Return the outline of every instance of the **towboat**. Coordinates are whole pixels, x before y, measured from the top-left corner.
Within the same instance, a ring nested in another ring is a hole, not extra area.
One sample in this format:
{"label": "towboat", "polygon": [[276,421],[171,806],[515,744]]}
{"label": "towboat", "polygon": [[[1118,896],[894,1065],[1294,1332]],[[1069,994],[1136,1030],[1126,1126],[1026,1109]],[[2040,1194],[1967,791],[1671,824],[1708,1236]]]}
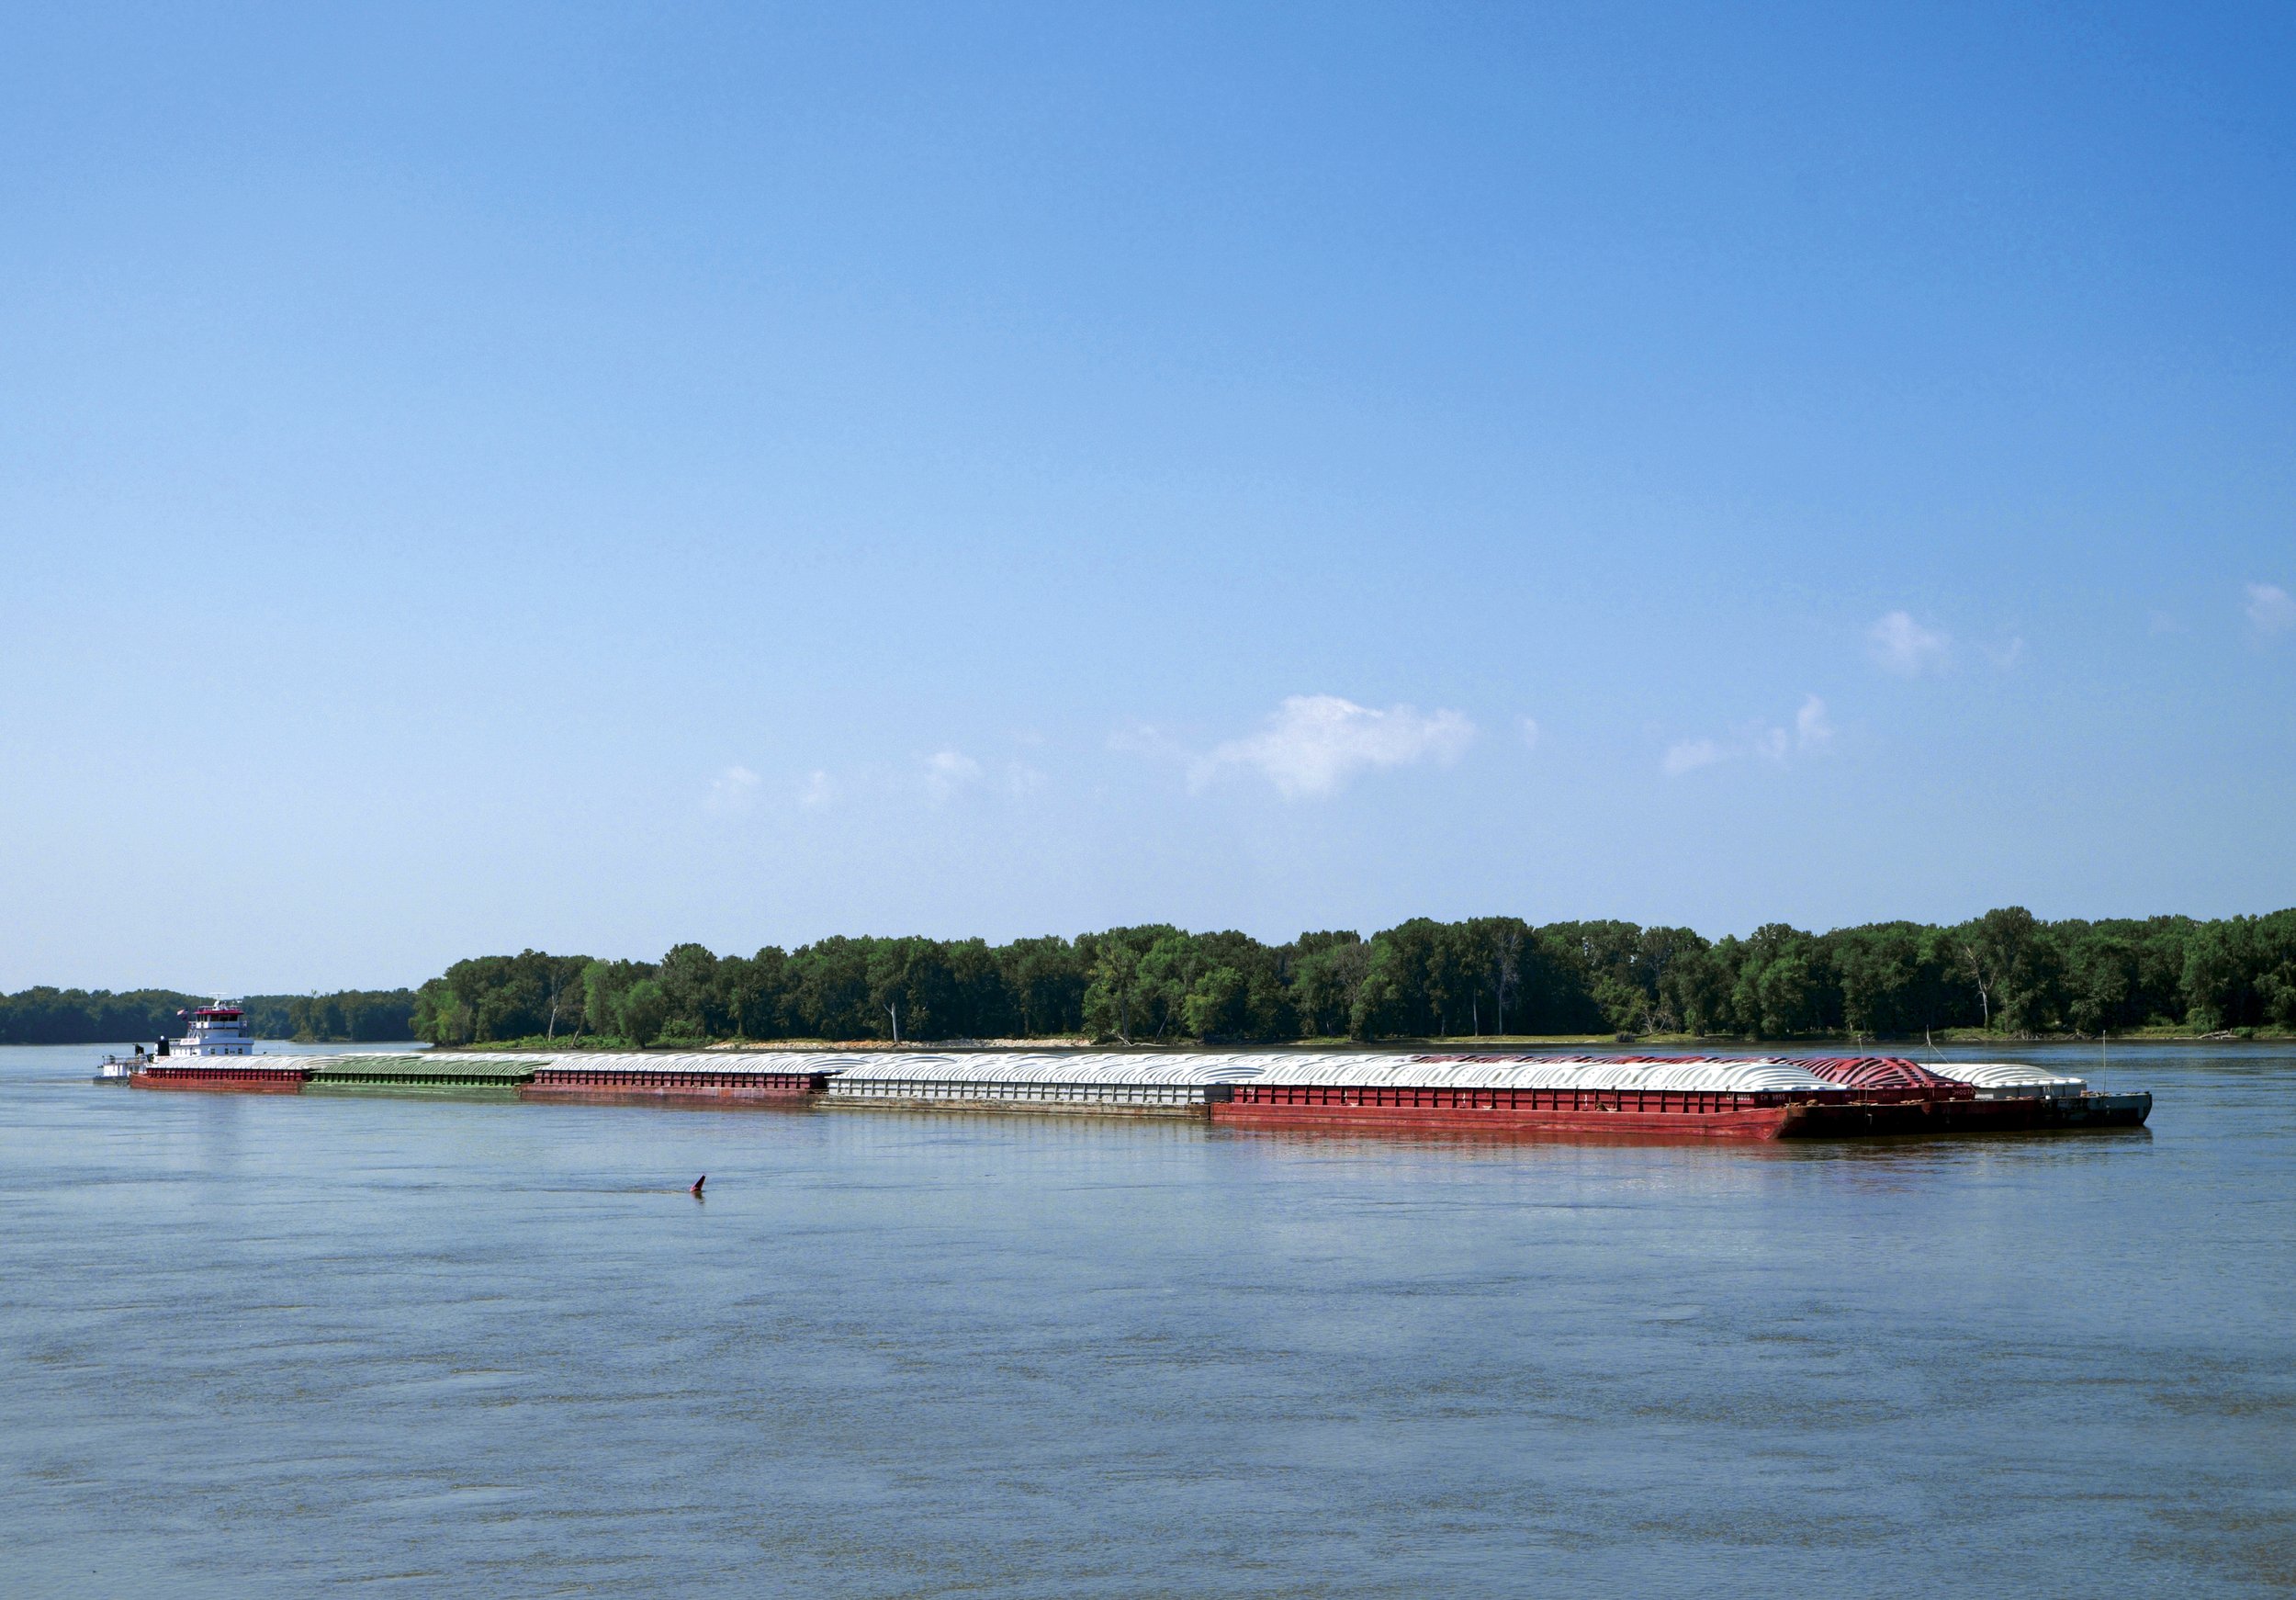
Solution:
{"label": "towboat", "polygon": [[219,997],[210,1004],[178,1014],[187,1020],[184,1037],[159,1041],[155,1053],[130,1059],[130,1084],[137,1087],[207,1089],[282,1093],[299,1093],[307,1073],[302,1067],[254,1063],[252,1027],[242,1005]]}
{"label": "towboat", "polygon": [[163,1049],[163,1054],[193,1057],[242,1056],[253,1054],[252,1028],[241,1005],[219,997],[212,1004],[177,1014],[188,1018],[186,1034]]}

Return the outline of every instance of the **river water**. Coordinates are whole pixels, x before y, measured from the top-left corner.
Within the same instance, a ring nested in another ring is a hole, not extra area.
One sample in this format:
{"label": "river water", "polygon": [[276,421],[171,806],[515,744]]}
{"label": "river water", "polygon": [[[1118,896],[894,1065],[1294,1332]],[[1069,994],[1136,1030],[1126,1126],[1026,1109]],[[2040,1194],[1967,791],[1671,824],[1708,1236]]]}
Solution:
{"label": "river water", "polygon": [[[2112,1086],[2156,1091],[2152,1128],[2123,1133],[1737,1148],[1458,1144],[1241,1135],[1176,1124],[870,1113],[721,1112],[377,1099],[144,1093],[84,1081],[95,1050],[0,1049],[0,1588],[11,1594],[1142,1596],[2279,1594],[2296,1586],[2296,1050],[2191,1046],[2113,1052]],[[2092,1072],[2096,1052],[2025,1054]]]}

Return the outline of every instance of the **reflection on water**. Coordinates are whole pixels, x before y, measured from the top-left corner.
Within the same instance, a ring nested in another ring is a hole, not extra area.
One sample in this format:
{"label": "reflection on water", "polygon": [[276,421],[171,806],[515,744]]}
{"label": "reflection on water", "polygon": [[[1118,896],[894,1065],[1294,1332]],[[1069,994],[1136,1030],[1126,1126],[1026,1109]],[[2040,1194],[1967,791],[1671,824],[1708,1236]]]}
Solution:
{"label": "reflection on water", "polygon": [[12,1593],[312,1593],[1152,1595],[2266,1594],[2295,1584],[2296,1053],[2115,1049],[2113,1080],[2159,1094],[2147,1133],[1733,1148],[1240,1137],[1178,1123],[152,1094],[84,1082],[95,1052],[0,1050],[0,1471]]}

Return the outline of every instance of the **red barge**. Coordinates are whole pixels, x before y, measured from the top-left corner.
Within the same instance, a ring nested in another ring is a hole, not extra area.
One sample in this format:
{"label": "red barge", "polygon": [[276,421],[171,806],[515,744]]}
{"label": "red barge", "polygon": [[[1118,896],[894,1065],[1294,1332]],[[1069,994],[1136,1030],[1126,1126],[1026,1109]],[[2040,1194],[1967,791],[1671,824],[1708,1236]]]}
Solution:
{"label": "red barge", "polygon": [[724,1052],[671,1056],[634,1054],[558,1057],[535,1069],[532,1079],[519,1087],[520,1099],[596,1103],[676,1103],[712,1106],[761,1105],[788,1108],[809,1106],[824,1093],[834,1067],[824,1067],[808,1056],[737,1056]]}
{"label": "red barge", "polygon": [[134,1072],[129,1080],[130,1087],[285,1094],[301,1093],[308,1074],[304,1068],[240,1063],[228,1065],[155,1058]]}
{"label": "red barge", "polygon": [[1244,1127],[1498,1136],[1656,1140],[1762,1140],[2142,1125],[2152,1106],[2150,1095],[2098,1095],[2076,1079],[2009,1065],[1944,1069],[1984,1076],[1981,1083],[1899,1058],[1411,1056],[1325,1055],[1278,1059],[1214,1099],[1208,1109],[1214,1122]]}

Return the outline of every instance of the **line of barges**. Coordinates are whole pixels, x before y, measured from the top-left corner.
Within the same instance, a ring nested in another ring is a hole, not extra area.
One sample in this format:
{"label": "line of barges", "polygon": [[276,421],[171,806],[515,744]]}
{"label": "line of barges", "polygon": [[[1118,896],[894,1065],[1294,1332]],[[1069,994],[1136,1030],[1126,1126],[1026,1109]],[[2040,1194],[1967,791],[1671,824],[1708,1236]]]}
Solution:
{"label": "line of barges", "polygon": [[663,1054],[559,1053],[513,1055],[482,1052],[186,1060],[147,1057],[129,1080],[141,1088],[258,1092],[439,1093],[545,1101],[1182,1117],[1240,1129],[1683,1140],[1759,1140],[2137,1127],[2153,1107],[2149,1092],[2101,1092],[2077,1077],[2017,1063],[1919,1063],[1902,1057],[1460,1054],[1346,1052],[846,1051]]}

